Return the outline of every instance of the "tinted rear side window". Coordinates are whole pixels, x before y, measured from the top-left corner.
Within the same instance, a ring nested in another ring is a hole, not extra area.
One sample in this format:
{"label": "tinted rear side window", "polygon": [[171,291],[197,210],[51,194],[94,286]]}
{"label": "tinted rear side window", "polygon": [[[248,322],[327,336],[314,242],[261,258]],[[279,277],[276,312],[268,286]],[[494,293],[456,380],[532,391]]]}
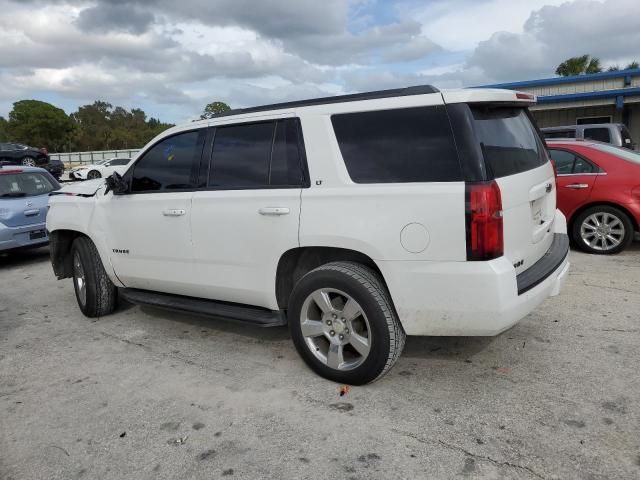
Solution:
{"label": "tinted rear side window", "polygon": [[587,139],[599,141],[607,143],[611,142],[609,130],[608,128],[584,128],[584,139]]}
{"label": "tinted rear side window", "polygon": [[496,178],[512,175],[536,168],[547,162],[547,158],[543,146],[529,117],[523,108],[510,107],[477,106],[472,108],[476,136],[480,144],[487,167]]}
{"label": "tinted rear side window", "polygon": [[351,179],[357,183],[398,183],[415,182],[458,181],[462,180],[461,170],[446,111],[444,106],[424,107],[332,115],[332,122],[341,153]]}
{"label": "tinted rear side window", "polygon": [[197,183],[197,177],[206,130],[201,130],[182,133],[163,139],[146,152],[136,163],[133,170],[132,187],[132,192],[172,190],[194,188]]}
{"label": "tinted rear side window", "polygon": [[298,186],[302,184],[303,180],[302,170],[298,139],[298,126],[295,118],[277,121],[272,153],[272,159],[269,174],[270,185],[277,186]]}

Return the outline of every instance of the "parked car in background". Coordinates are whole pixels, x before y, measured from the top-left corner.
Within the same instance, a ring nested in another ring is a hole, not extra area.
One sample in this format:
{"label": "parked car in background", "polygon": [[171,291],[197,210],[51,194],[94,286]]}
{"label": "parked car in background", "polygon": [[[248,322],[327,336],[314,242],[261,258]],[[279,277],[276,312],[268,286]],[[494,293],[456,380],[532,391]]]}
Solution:
{"label": "parked car in background", "polygon": [[51,237],[51,260],[57,278],[72,278],[80,310],[89,317],[107,315],[116,309],[118,294],[131,301],[221,317],[265,327],[288,324],[295,346],[306,363],[317,373],[338,382],[357,384],[370,383],[386,373],[400,356],[407,335],[496,335],[512,326],[550,297],[559,294],[569,269],[565,216],[557,210],[554,170],[527,108],[536,101],[534,95],[508,90],[477,89],[441,91],[427,85],[409,88],[294,102],[237,111],[166,130],[144,148],[123,175],[69,185],[51,196],[47,224]]}
{"label": "parked car in background", "polygon": [[45,224],[48,208],[49,193],[60,188],[59,184],[45,169],[31,167],[0,166],[0,251],[6,251],[15,249],[41,246],[49,243]]}
{"label": "parked car in background", "polygon": [[131,162],[131,158],[112,158],[97,162],[94,164],[84,165],[71,169],[69,176],[73,180],[83,180],[100,178],[110,176],[113,172],[117,172],[123,174],[126,169],[127,165]]}
{"label": "parked car in background", "polygon": [[43,148],[39,149],[18,143],[0,143],[0,164],[20,165],[29,166],[45,166],[49,161],[49,156],[47,150]]}
{"label": "parked car in background", "polygon": [[557,173],[558,207],[567,217],[568,230],[575,245],[586,252],[601,254],[612,254],[620,252],[631,243],[640,224],[640,153],[598,142],[549,140],[547,143],[551,158],[555,161]]}
{"label": "parked car in background", "polygon": [[57,159],[50,158],[49,163],[43,166],[52,176],[58,180],[60,179],[65,170],[64,164],[61,160]]}
{"label": "parked car in background", "polygon": [[600,124],[588,124],[540,128],[546,140],[559,139],[569,139],[592,140],[610,144],[616,146],[634,150],[637,146],[630,134],[627,128],[624,124],[610,123],[604,123]]}

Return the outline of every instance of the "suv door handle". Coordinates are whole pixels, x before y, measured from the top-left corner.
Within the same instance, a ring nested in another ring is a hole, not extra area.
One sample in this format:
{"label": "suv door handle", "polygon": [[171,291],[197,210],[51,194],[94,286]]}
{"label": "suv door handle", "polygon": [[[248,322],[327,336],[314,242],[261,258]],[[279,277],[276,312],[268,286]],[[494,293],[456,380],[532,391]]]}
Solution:
{"label": "suv door handle", "polygon": [[183,209],[167,209],[162,212],[164,216],[181,216],[185,214],[187,212]]}
{"label": "suv door handle", "polygon": [[286,215],[290,213],[290,209],[286,207],[263,207],[258,210],[258,212],[262,215],[266,215],[275,216]]}
{"label": "suv door handle", "polygon": [[589,184],[583,184],[573,183],[575,184],[570,184],[565,186],[566,188],[575,189],[581,189],[588,188],[589,186]]}

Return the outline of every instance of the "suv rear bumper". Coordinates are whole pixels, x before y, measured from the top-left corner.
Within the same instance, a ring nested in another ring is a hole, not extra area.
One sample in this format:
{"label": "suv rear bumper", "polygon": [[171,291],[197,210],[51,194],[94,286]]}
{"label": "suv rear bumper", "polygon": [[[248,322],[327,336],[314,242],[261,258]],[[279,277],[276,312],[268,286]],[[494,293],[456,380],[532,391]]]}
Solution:
{"label": "suv rear bumper", "polygon": [[[439,262],[409,261],[383,261],[377,262],[386,281],[403,327],[408,335],[454,336],[494,336],[509,328],[533,311],[548,297],[558,295],[567,278],[570,265],[568,258],[568,239],[565,232],[555,233],[554,241],[547,254],[526,271],[517,276],[512,263],[504,257],[485,262]],[[522,289],[525,279],[528,288]]]}

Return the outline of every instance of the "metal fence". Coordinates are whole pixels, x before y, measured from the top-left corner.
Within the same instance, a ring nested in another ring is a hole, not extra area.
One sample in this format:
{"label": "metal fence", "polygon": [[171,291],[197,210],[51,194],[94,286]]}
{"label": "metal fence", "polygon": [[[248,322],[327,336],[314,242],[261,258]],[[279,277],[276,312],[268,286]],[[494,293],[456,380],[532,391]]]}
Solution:
{"label": "metal fence", "polygon": [[96,151],[82,152],[60,153],[50,153],[50,158],[62,161],[66,167],[75,166],[85,164],[91,164],[101,160],[108,159],[116,157],[121,158],[132,158],[136,156],[140,149],[128,149],[126,150],[118,150]]}

